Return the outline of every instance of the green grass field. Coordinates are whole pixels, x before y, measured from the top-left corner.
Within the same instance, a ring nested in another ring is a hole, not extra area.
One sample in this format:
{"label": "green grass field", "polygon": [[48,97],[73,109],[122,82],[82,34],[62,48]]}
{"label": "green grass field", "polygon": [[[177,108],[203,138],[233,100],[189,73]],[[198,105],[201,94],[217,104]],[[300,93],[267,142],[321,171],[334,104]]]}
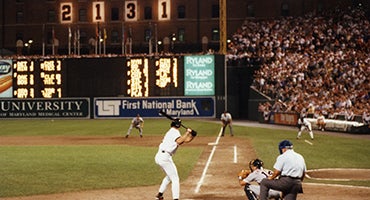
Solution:
{"label": "green grass field", "polygon": [[[154,158],[157,148],[151,147],[120,145],[66,145],[18,146],[2,145],[0,149],[0,197],[22,196],[94,189],[100,189],[130,187],[158,184],[163,177],[157,175],[161,172],[154,162]],[[295,140],[296,130],[283,130],[249,127],[234,126],[236,137],[250,139],[258,155],[266,164],[266,168],[271,168],[278,154],[277,144],[283,139],[290,139],[294,144],[294,149],[305,157],[308,169],[329,168],[370,168],[370,140],[352,139],[327,135],[315,135],[314,145],[309,145],[302,140]],[[122,136],[129,126],[130,120],[0,120],[0,136],[44,136]],[[184,179],[189,175],[202,152],[202,147],[183,147],[174,158],[179,170],[180,178]],[[217,136],[220,126],[212,122],[197,120],[183,119],[186,125],[198,131],[200,137],[205,136]],[[169,126],[169,121],[165,119],[146,119],[145,124],[144,135],[162,136]],[[358,185],[370,187],[370,181],[358,181],[344,182],[324,181],[332,183]]]}

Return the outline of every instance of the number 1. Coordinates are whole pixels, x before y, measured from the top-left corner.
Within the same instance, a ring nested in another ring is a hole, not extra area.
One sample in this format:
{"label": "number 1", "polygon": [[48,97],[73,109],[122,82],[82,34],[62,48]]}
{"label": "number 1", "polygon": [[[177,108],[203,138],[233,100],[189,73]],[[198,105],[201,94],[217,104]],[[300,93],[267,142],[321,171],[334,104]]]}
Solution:
{"label": "number 1", "polygon": [[105,11],[104,2],[100,2],[100,1],[98,2],[93,2],[93,22],[104,22]]}
{"label": "number 1", "polygon": [[161,6],[162,4],[162,18],[167,18],[166,8],[167,4],[166,6],[167,3],[166,2],[162,2]]}

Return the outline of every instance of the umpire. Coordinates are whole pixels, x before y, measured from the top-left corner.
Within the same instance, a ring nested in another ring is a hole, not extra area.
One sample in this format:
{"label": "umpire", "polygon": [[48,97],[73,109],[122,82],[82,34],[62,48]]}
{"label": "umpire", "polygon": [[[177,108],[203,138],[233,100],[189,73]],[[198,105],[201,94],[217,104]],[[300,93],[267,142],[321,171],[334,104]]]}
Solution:
{"label": "umpire", "polygon": [[[282,191],[284,200],[296,200],[298,193],[303,193],[301,180],[303,181],[305,174],[306,168],[305,161],[302,155],[296,153],[293,149],[293,144],[288,140],[284,140],[279,143],[278,149],[279,148],[280,155],[278,156],[274,165],[274,173],[267,179],[263,179],[260,184],[260,200],[267,200],[268,195],[268,191],[271,189]],[[274,179],[279,176],[279,179]]]}
{"label": "umpire", "polygon": [[230,135],[233,136],[232,123],[232,117],[230,113],[225,110],[221,115],[222,128],[222,132],[221,136],[224,136],[225,130],[228,125],[230,130]]}

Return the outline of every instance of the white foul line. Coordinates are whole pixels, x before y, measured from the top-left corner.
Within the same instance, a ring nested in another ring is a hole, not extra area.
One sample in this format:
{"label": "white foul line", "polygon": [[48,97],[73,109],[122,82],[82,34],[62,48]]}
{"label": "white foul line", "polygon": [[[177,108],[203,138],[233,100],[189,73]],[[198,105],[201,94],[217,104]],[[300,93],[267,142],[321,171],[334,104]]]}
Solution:
{"label": "white foul line", "polygon": [[234,163],[237,163],[237,147],[238,146],[234,145]]}
{"label": "white foul line", "polygon": [[195,190],[195,193],[199,193],[201,185],[202,185],[207,171],[210,163],[212,159],[214,153],[216,149],[216,146],[213,146],[212,150],[207,162],[202,174],[202,175],[199,181]]}
{"label": "white foul line", "polygon": [[199,194],[200,188],[202,185],[207,171],[213,156],[216,149],[216,146],[218,143],[222,133],[222,127],[221,129],[215,143],[214,144],[214,145],[211,152],[204,169],[201,177],[197,184],[197,185],[194,192]]}

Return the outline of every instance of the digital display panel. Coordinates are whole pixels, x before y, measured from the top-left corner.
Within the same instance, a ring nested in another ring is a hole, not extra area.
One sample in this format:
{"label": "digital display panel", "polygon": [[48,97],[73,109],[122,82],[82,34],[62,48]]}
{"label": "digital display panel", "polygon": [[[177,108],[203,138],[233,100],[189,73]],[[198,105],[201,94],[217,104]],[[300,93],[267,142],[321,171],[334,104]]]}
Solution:
{"label": "digital display panel", "polygon": [[211,96],[215,94],[216,87],[215,78],[215,66],[216,60],[214,55],[198,55],[196,56],[170,56],[136,57],[92,58],[69,58],[31,59],[9,60],[12,62],[4,62],[8,60],[0,60],[3,64],[0,63],[0,94],[3,95],[1,91],[6,89],[12,98],[53,98],[76,97],[151,97],[174,96]]}
{"label": "digital display panel", "polygon": [[127,73],[127,80],[126,84],[127,90],[127,96],[134,97],[162,96],[183,96],[183,71],[182,58],[172,57],[164,57],[150,58],[140,57],[138,58],[132,58],[128,59],[126,63]]}
{"label": "digital display panel", "polygon": [[62,60],[18,60],[13,63],[13,97],[18,98],[58,98],[63,97],[63,91],[62,87],[63,83],[62,76]]}
{"label": "digital display panel", "polygon": [[35,82],[35,63],[34,61],[24,60],[19,60],[14,63],[13,64],[13,96],[17,98],[35,98],[35,91],[36,87]]}
{"label": "digital display panel", "polygon": [[148,58],[134,58],[127,61],[127,78],[128,76],[127,84],[128,88],[127,90],[127,94],[132,97],[148,97],[149,95],[149,75],[148,71],[149,67]]}
{"label": "digital display panel", "polygon": [[41,88],[41,93],[42,97],[47,98],[51,98],[55,97],[59,98],[62,97],[62,67],[61,60],[44,60],[46,61],[41,61],[40,66],[40,76],[42,83],[40,83],[44,86]]}

